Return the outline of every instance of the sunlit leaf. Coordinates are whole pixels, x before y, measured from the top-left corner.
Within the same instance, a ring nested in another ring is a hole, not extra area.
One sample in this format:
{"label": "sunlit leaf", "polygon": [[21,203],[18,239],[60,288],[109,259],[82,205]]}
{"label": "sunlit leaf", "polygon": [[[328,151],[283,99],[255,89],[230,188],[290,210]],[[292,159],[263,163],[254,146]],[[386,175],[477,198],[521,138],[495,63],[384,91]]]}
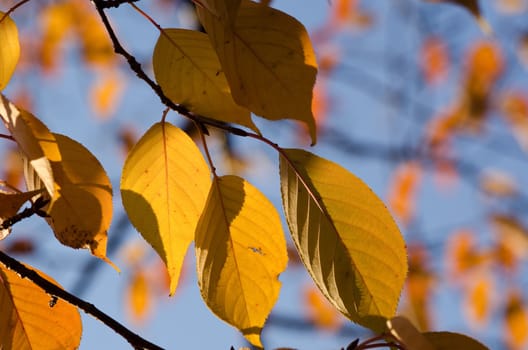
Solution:
{"label": "sunlit leaf", "polygon": [[55,179],[56,191],[46,211],[49,216],[47,220],[58,240],[63,244],[73,248],[88,248],[93,255],[113,265],[106,257],[107,231],[110,225],[112,216],[112,189],[110,181],[104,169],[94,155],[81,144],[63,135],[53,133],[62,158],[60,162],[51,162],[53,172]]}
{"label": "sunlit leaf", "polygon": [[[51,296],[45,292],[39,287],[27,279],[23,279],[14,272],[0,265],[0,314],[0,348],[7,350],[60,349],[75,349],[79,346],[82,332],[81,318],[76,307],[60,299],[50,308]],[[43,277],[54,283],[55,281],[41,272],[36,271]]]}
{"label": "sunlit leaf", "polygon": [[215,17],[226,24],[226,25],[233,26],[242,0],[200,0],[197,4],[204,7],[205,9]]}
{"label": "sunlit leaf", "polygon": [[176,103],[184,105],[193,112],[207,117],[229,122],[237,123],[258,131],[251,119],[249,110],[236,104],[233,100],[229,86],[216,54],[207,35],[193,30],[175,29],[164,29],[160,34],[153,55],[153,66],[156,79],[166,95]]}
{"label": "sunlit leaf", "polygon": [[[45,125],[38,119],[27,111],[18,108],[4,96],[0,94],[0,116],[3,120],[4,124],[18,144],[23,156],[28,163],[31,169],[35,171],[41,181],[51,197],[54,193],[54,177],[51,167],[50,161],[61,162],[61,156],[55,138]],[[39,188],[33,188],[28,182],[28,189],[33,190]]]}
{"label": "sunlit leaf", "polygon": [[121,181],[121,192],[123,204],[132,223],[145,239],[165,262],[171,279],[170,294],[174,293],[177,286],[182,264],[189,245],[194,238],[195,229],[206,199],[210,184],[209,168],[195,143],[180,129],[168,123],[156,123],[147,131],[129,154],[123,169]]}
{"label": "sunlit leaf", "polygon": [[[36,195],[42,192],[41,190],[26,192],[17,192],[4,187],[0,185],[0,225],[6,220],[14,216],[19,210],[23,204],[32,198]],[[0,240],[4,239],[11,231],[8,229],[0,229]]]}
{"label": "sunlit leaf", "polygon": [[2,48],[0,51],[0,91],[4,89],[8,83],[14,71],[19,59],[20,53],[20,48],[18,36],[18,31],[15,22],[7,15],[4,12],[0,11],[0,43],[2,43]]}
{"label": "sunlit leaf", "polygon": [[286,243],[279,215],[269,200],[254,187],[242,179],[234,176],[224,176],[214,180],[205,208],[197,227],[195,243],[199,286],[204,300],[212,311],[219,317],[240,330],[246,339],[255,346],[261,347],[260,334],[266,320],[278,297],[281,284],[278,279],[279,274],[285,270],[287,263]]}
{"label": "sunlit leaf", "polygon": [[446,332],[428,332],[423,334],[428,341],[433,345],[435,350],[452,350],[456,349],[473,350],[488,350],[488,348],[479,342],[465,335],[456,333]]}
{"label": "sunlit leaf", "polygon": [[407,270],[407,259],[404,241],[396,224],[384,204],[365,183],[339,165],[302,150],[289,149],[280,159],[281,187],[284,208],[291,234],[305,266],[324,295],[346,316],[355,322],[378,331],[385,327],[385,319],[394,315]]}
{"label": "sunlit leaf", "polygon": [[317,71],[315,56],[309,37],[303,25],[292,17],[278,10],[246,0],[242,0],[234,26],[227,23],[225,19],[217,16],[205,7],[197,6],[198,15],[208,34],[218,55],[231,89],[235,101],[258,115],[270,120],[293,119],[305,122],[308,126],[313,144],[316,140],[316,132],[315,123],[311,108],[313,88]]}
{"label": "sunlit leaf", "polygon": [[397,316],[387,321],[387,327],[391,335],[395,337],[401,344],[404,344],[405,348],[416,350],[436,350],[436,349],[421,332],[416,329],[415,327],[409,320],[402,316]]}

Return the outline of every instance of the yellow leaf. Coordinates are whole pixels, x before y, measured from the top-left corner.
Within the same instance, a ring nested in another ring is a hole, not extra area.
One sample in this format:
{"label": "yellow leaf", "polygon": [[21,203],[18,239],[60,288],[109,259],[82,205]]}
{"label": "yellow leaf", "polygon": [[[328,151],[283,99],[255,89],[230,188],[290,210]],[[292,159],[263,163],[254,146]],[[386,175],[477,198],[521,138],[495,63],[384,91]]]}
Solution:
{"label": "yellow leaf", "polygon": [[0,41],[2,44],[2,48],[0,51],[0,91],[4,89],[8,83],[14,71],[19,59],[20,53],[20,48],[18,36],[18,31],[15,22],[8,16],[4,12],[0,11]]}
{"label": "yellow leaf", "polygon": [[290,149],[280,159],[281,186],[284,209],[291,234],[304,264],[321,291],[340,312],[353,321],[377,331],[384,329],[385,319],[393,316],[396,308],[407,271],[407,259],[404,241],[396,224],[384,204],[365,183],[339,165],[302,150]]}
{"label": "yellow leaf", "polygon": [[[27,192],[18,192],[11,190],[0,185],[0,225],[5,221],[3,220],[13,217],[19,210],[24,203],[32,198],[41,192],[40,190]],[[8,235],[10,231],[9,229],[0,229],[0,240],[4,239]]]}
{"label": "yellow leaf", "polygon": [[[55,138],[45,125],[38,119],[27,111],[18,108],[4,96],[0,94],[0,116],[3,120],[4,124],[17,143],[21,151],[25,161],[29,162],[29,167],[35,171],[47,190],[50,196],[53,196],[54,190],[54,179],[51,167],[50,161],[60,162],[61,158],[60,153]],[[32,186],[31,181],[26,178],[29,190],[39,189]]]}
{"label": "yellow leaf", "polygon": [[423,334],[428,341],[433,345],[435,350],[452,350],[456,349],[471,350],[488,350],[488,348],[479,342],[465,335],[460,334],[456,333],[446,332],[427,332]]}
{"label": "yellow leaf", "polygon": [[104,169],[97,159],[81,144],[63,135],[53,133],[62,157],[61,162],[50,162],[54,173],[56,190],[47,210],[49,217],[47,221],[53,230],[56,237],[62,244],[75,248],[89,248],[93,255],[107,262],[117,269],[106,257],[107,231],[110,225],[112,216],[112,189],[110,181]]}
{"label": "yellow leaf", "polygon": [[418,331],[415,327],[409,320],[401,316],[397,316],[387,321],[387,327],[392,336],[394,336],[402,345],[403,343],[405,349],[422,350],[436,350],[433,346],[423,334]]}
{"label": "yellow leaf", "polygon": [[[77,308],[60,299],[51,307],[51,297],[31,281],[21,278],[14,272],[0,266],[0,315],[0,348],[7,350],[60,349],[75,349],[79,346],[82,332],[81,319]],[[52,279],[41,272],[37,271],[43,277],[56,284]]]}
{"label": "yellow leaf", "polygon": [[165,29],[161,33],[153,53],[153,67],[157,82],[168,97],[176,103],[182,104],[195,113],[208,117],[228,122],[237,123],[259,131],[251,119],[250,111],[236,104],[233,100],[230,89],[217,56],[206,34],[192,30],[176,29]]}
{"label": "yellow leaf", "polygon": [[232,26],[236,18],[237,13],[240,6],[241,0],[202,0],[196,3],[202,6],[209,12],[217,18],[223,22]]}
{"label": "yellow leaf", "polygon": [[242,179],[234,176],[224,176],[214,181],[203,213],[198,224],[195,241],[198,277],[202,297],[215,314],[241,331],[247,340],[255,346],[262,347],[260,336],[263,326],[278,297],[281,284],[278,279],[279,274],[285,270],[287,263],[286,243],[278,213],[269,200],[254,187]]}
{"label": "yellow leaf", "polygon": [[171,296],[175,292],[184,258],[189,245],[193,241],[195,229],[201,212],[205,203],[210,185],[209,169],[195,143],[180,129],[168,123],[157,123],[150,128],[132,150],[126,159],[121,178],[121,194],[124,207],[132,223],[145,239],[156,251],[166,264],[171,279],[170,288]]}
{"label": "yellow leaf", "polygon": [[316,143],[316,127],[311,107],[312,103],[312,92],[317,71],[317,65],[310,39],[303,25],[294,18],[278,10],[247,0],[242,0],[234,25],[230,25],[223,17],[218,17],[205,7],[197,6],[198,15],[208,34],[218,55],[235,101],[239,104],[248,108],[256,114],[270,120],[293,119],[305,122],[309,127],[312,143]]}

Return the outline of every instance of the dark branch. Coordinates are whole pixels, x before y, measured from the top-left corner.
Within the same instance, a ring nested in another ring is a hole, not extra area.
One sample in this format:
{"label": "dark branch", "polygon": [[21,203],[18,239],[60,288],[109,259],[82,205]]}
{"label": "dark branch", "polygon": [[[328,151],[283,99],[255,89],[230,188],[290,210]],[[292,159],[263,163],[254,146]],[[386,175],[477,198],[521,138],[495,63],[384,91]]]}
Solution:
{"label": "dark branch", "polygon": [[34,283],[41,288],[48,294],[58,299],[61,299],[79,308],[88,314],[99,320],[124,338],[136,349],[145,349],[162,350],[164,349],[144,339],[127,328],[103,312],[93,305],[69,293],[60,287],[42,277],[35,271],[25,266],[15,259],[0,251],[0,262],[7,268],[17,273],[22,278],[26,278]]}
{"label": "dark branch", "polygon": [[[191,111],[184,106],[175,103],[163,93],[162,88],[146,74],[141,65],[134,56],[124,49],[111,26],[104,10],[106,7],[107,9],[106,3],[113,0],[92,0],[93,3],[109,35],[113,45],[115,53],[124,57],[127,61],[131,69],[141,80],[145,81],[156,94],[164,105],[184,116],[202,125],[209,125],[226,131],[239,136],[246,136],[249,134],[245,130],[235,127],[233,127],[223,122],[212,119],[192,113]],[[121,0],[114,0],[118,2],[126,2]]]}
{"label": "dark branch", "polygon": [[128,3],[138,2],[140,0],[103,0],[98,2],[101,4],[97,5],[104,9],[111,8],[117,8],[123,4]]}
{"label": "dark branch", "polygon": [[26,218],[28,218],[36,214],[40,216],[46,215],[40,210],[50,201],[40,196],[31,207],[25,209],[21,212],[17,214],[12,217],[5,220],[0,224],[0,230],[7,229],[11,227],[18,222]]}

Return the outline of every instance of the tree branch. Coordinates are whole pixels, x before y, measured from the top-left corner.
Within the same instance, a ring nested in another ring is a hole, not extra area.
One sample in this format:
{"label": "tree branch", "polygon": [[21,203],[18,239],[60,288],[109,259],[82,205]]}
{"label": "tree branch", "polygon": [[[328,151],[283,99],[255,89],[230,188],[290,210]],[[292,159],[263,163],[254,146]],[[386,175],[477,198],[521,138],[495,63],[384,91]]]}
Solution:
{"label": "tree branch", "polygon": [[125,339],[136,349],[145,349],[162,350],[164,349],[148,341],[134,333],[114,319],[101,311],[93,305],[69,293],[55,284],[42,277],[34,270],[25,266],[17,260],[0,251],[0,262],[7,268],[17,273],[22,278],[26,278],[34,283],[41,288],[48,294],[58,299],[61,299],[79,308],[88,314],[99,320]]}
{"label": "tree branch", "polygon": [[141,65],[134,56],[124,49],[113,29],[104,10],[105,8],[110,7],[105,4],[111,1],[116,1],[120,3],[127,1],[122,0],[92,0],[92,1],[112,42],[115,53],[124,57],[127,61],[131,69],[141,80],[145,81],[156,94],[164,105],[184,116],[202,125],[207,125],[224,130],[238,136],[248,136],[248,132],[242,129],[235,127],[233,127],[223,122],[192,113],[189,109],[182,105],[174,103],[173,101],[164,94],[160,86],[149,77],[142,68]]}

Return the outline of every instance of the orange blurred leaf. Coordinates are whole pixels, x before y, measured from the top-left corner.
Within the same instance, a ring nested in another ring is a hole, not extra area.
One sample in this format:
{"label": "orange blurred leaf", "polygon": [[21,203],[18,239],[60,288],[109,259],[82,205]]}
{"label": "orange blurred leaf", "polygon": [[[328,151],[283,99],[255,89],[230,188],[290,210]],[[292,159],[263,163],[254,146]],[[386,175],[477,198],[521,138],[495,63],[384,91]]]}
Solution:
{"label": "orange blurred leaf", "polygon": [[304,289],[304,297],[306,312],[309,319],[319,328],[333,331],[337,331],[343,323],[343,319],[341,315],[334,306],[331,305],[318,289],[313,286],[310,286]]}
{"label": "orange blurred leaf", "polygon": [[449,238],[446,255],[448,264],[450,267],[449,273],[455,278],[463,277],[468,271],[480,265],[484,260],[484,256],[477,251],[474,232],[467,230],[461,230],[451,234],[450,238]]}
{"label": "orange blurred leaf", "polygon": [[514,255],[518,259],[526,258],[528,253],[528,228],[521,223],[518,219],[512,216],[499,214],[493,214],[490,219],[495,232],[501,239],[502,243],[508,246],[509,249]]}
{"label": "orange blurred leaf", "polygon": [[140,322],[145,319],[151,307],[151,294],[145,273],[140,270],[135,270],[132,276],[127,289],[127,308],[133,321]]}
{"label": "orange blurred leaf", "polygon": [[430,84],[437,84],[446,78],[450,63],[449,62],[449,57],[446,46],[440,37],[428,37],[424,42],[421,48],[420,55],[420,66],[426,82]]}
{"label": "orange blurred leaf", "polygon": [[406,283],[409,302],[413,316],[413,320],[421,331],[430,329],[430,312],[428,304],[435,280],[435,278],[428,265],[429,258],[426,250],[423,246],[414,244],[410,246],[408,250],[409,256],[409,271]]}
{"label": "orange blurred leaf", "polygon": [[518,191],[517,186],[515,182],[509,174],[498,170],[493,169],[484,171],[480,181],[480,185],[483,191],[488,194],[493,196],[500,197],[507,197],[515,195]]}
{"label": "orange blurred leaf", "polygon": [[106,71],[98,77],[97,80],[91,88],[90,97],[90,103],[95,114],[102,119],[106,119],[110,116],[115,113],[117,107],[124,88],[123,78],[113,71]]}
{"label": "orange blurred leaf", "polygon": [[520,92],[510,92],[503,96],[501,103],[501,109],[506,120],[509,124],[516,139],[519,144],[524,151],[528,153],[528,98]]}
{"label": "orange blurred leaf", "polygon": [[476,279],[465,293],[465,300],[464,304],[467,317],[471,325],[483,325],[487,320],[490,314],[493,292],[495,288],[494,284],[490,276],[486,275],[481,275]]}
{"label": "orange blurred leaf", "polygon": [[422,170],[420,164],[414,161],[409,161],[398,166],[393,177],[393,181],[389,188],[388,203],[395,215],[399,217],[404,224],[408,224],[415,215],[416,196],[421,179]]}

